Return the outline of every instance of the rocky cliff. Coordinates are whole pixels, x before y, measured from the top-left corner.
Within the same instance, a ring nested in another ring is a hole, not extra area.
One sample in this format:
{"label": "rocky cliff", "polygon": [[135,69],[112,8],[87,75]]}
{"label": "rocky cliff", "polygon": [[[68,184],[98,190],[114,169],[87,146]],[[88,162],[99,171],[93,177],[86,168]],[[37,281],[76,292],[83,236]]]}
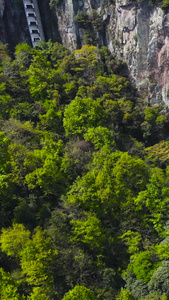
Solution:
{"label": "rocky cliff", "polygon": [[[72,0],[66,0],[55,6],[58,19],[58,23],[63,42],[70,48],[74,48],[79,45],[79,41],[83,44],[87,29],[91,31],[91,26],[87,28],[87,24],[82,19],[85,15],[79,17],[79,22],[73,22],[74,18],[78,11],[84,11],[89,17],[89,21],[94,24],[92,28],[96,43],[107,46],[112,52],[116,53],[117,57],[123,59],[127,64],[133,81],[145,97],[152,103],[163,101],[169,105],[169,76],[168,72],[169,54],[169,14],[164,14],[163,10],[158,7],[150,6],[148,0],[141,1],[131,0],[117,0],[113,4],[108,0],[104,1],[100,0],[79,0],[78,5]],[[97,13],[93,14],[94,9]]]}
{"label": "rocky cliff", "polygon": [[[117,0],[113,2],[110,0],[39,0],[38,2],[45,34],[46,40],[50,39],[61,42],[72,49],[78,48],[85,43],[91,43],[92,40],[96,46],[106,45],[118,58],[122,58],[127,64],[133,81],[146,99],[152,103],[164,102],[169,106],[169,13],[165,13],[161,8],[149,5],[148,0],[141,1],[139,0]],[[2,42],[7,42],[13,46],[19,42],[26,42],[30,43],[29,33],[23,8],[22,0],[0,0],[0,38]]]}

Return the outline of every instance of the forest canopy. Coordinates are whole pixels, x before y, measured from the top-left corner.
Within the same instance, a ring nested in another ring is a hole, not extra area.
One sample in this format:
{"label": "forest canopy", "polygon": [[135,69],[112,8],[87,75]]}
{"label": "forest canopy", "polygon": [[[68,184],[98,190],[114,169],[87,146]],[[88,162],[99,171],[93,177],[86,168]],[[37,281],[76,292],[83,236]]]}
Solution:
{"label": "forest canopy", "polygon": [[49,42],[40,42],[34,49],[25,44],[16,45],[15,53],[11,53],[6,45],[0,44],[0,224],[1,228],[0,239],[0,298],[6,300],[74,300],[169,300],[169,141],[169,119],[168,108],[161,104],[152,106],[140,95],[130,81],[125,63],[118,60],[105,46],[99,49],[87,44],[80,49],[72,52],[58,43],[53,44]]}

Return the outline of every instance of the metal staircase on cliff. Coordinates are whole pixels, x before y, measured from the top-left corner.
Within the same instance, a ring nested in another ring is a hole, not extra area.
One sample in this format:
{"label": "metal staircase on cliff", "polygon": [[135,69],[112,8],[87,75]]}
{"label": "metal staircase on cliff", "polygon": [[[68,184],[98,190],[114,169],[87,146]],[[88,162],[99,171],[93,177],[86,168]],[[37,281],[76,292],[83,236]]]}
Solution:
{"label": "metal staircase on cliff", "polygon": [[37,42],[41,40],[44,41],[45,41],[43,29],[40,16],[37,0],[23,0],[23,3],[26,17],[28,25],[30,35],[33,47],[37,44]]}

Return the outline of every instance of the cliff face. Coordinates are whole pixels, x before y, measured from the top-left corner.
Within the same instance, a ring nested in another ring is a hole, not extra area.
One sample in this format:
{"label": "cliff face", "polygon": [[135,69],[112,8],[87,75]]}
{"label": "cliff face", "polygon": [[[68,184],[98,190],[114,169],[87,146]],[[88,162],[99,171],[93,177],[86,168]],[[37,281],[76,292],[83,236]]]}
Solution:
{"label": "cliff face", "polygon": [[83,45],[85,27],[82,23],[73,22],[74,18],[78,10],[84,11],[88,14],[91,21],[93,20],[91,13],[92,9],[96,10],[102,24],[102,31],[94,33],[98,38],[98,44],[107,46],[111,51],[116,54],[118,58],[122,58],[127,64],[133,81],[142,94],[152,103],[163,102],[169,105],[169,73],[168,69],[169,59],[169,14],[164,14],[163,10],[157,7],[152,7],[148,5],[148,0],[141,1],[131,0],[118,0],[114,3],[110,3],[100,0],[78,0],[78,9],[73,0],[65,0],[56,8],[56,13],[58,17],[58,22],[63,42],[70,48],[76,48],[79,44],[79,40]]}
{"label": "cliff face", "polygon": [[22,1],[18,0],[0,0],[0,39],[3,43],[7,43],[12,47],[13,47],[18,43],[22,41],[24,41],[30,44],[31,42],[29,34],[29,30],[28,30],[26,18],[24,14],[24,10]]}
{"label": "cliff face", "polygon": [[[23,5],[23,0],[0,0],[0,40],[4,43],[8,43],[12,49],[17,43],[25,42],[31,45],[31,40],[29,35],[29,31]],[[57,19],[55,11],[51,10],[49,6],[49,0],[38,1],[40,13],[46,40],[51,39],[55,42],[56,41],[61,42],[61,38],[57,29],[58,25],[57,24]]]}
{"label": "cliff face", "polygon": [[[50,37],[54,41],[60,41],[71,49],[75,49],[88,42],[93,39],[96,45],[106,45],[118,58],[122,58],[127,64],[133,81],[141,92],[151,103],[164,102],[169,106],[169,14],[164,14],[163,10],[157,7],[152,7],[148,5],[148,0],[141,1],[139,0],[118,0],[114,3],[109,0],[52,0],[53,6],[49,5],[50,0],[38,1],[45,34],[47,41]],[[26,42],[30,43],[29,32],[27,26],[22,3],[22,0],[0,0],[0,40],[9,43],[13,46],[19,42]]]}

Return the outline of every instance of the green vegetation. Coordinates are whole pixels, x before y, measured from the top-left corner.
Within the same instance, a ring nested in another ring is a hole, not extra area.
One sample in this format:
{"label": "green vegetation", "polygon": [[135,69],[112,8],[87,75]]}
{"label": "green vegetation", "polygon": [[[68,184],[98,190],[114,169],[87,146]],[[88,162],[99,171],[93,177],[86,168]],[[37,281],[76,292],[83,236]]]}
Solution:
{"label": "green vegetation", "polygon": [[81,30],[83,39],[83,43],[86,44],[95,45],[99,45],[99,40],[104,30],[104,21],[101,14],[98,14],[98,12],[96,10],[92,9],[89,12],[89,13],[79,10],[76,15],[74,19],[74,22],[76,22]]}
{"label": "green vegetation", "polygon": [[[18,45],[12,57],[5,45],[0,45],[0,183],[0,224],[1,228],[0,241],[0,298],[6,300],[67,300],[71,299],[98,300],[169,300],[169,141],[169,113],[162,105],[148,106],[145,100],[138,96],[127,75],[125,64],[117,60],[105,46],[99,49],[91,45],[86,45],[72,53],[62,45],[40,42],[34,49],[24,44]],[[78,23],[92,24],[82,14],[78,16]],[[95,26],[99,26],[99,19],[95,17]]]}
{"label": "green vegetation", "polygon": [[152,6],[156,6],[160,7],[165,10],[169,8],[169,0],[149,0],[149,5]]}

